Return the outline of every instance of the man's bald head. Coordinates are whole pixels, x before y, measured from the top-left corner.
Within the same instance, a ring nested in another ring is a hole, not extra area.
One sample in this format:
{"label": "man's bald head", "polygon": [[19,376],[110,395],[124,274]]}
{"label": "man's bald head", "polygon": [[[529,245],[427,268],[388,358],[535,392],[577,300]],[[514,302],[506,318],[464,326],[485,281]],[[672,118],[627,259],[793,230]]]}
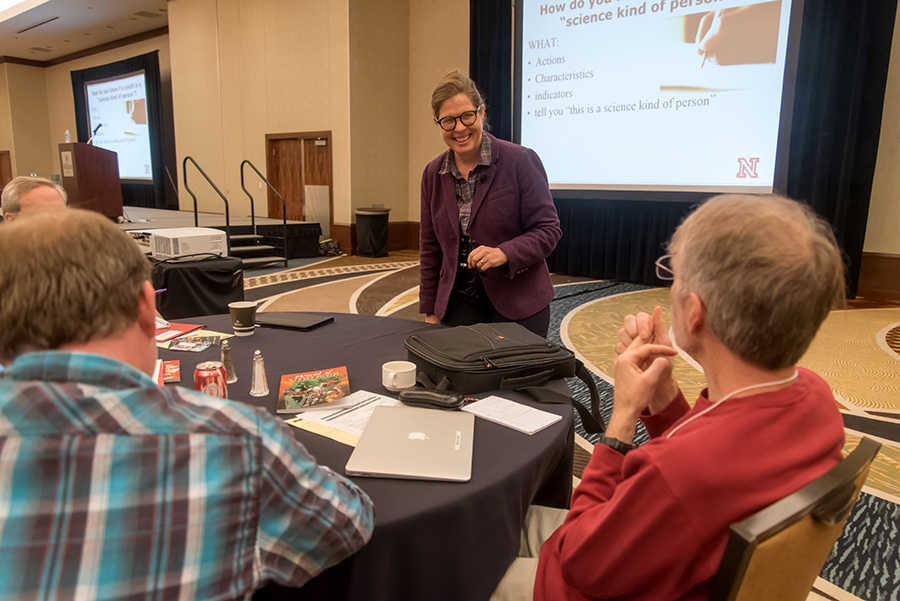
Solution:
{"label": "man's bald head", "polygon": [[22,216],[26,216],[43,211],[66,207],[67,197],[65,190],[52,181],[45,178],[20,176],[12,180],[4,187],[1,200],[3,217],[4,221],[11,221]]}

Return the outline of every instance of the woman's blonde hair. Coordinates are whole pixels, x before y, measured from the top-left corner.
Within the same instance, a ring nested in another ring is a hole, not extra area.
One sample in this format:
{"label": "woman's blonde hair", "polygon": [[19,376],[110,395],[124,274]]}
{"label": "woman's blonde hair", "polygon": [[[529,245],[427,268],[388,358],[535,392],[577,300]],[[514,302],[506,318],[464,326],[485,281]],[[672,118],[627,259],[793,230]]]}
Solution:
{"label": "woman's blonde hair", "polygon": [[[465,95],[473,104],[477,108],[485,104],[483,96],[472,79],[464,75],[457,68],[446,73],[433,92],[431,102],[434,118],[438,120],[441,108],[446,101],[460,94]],[[490,130],[487,120],[486,111],[482,111],[483,130]]]}

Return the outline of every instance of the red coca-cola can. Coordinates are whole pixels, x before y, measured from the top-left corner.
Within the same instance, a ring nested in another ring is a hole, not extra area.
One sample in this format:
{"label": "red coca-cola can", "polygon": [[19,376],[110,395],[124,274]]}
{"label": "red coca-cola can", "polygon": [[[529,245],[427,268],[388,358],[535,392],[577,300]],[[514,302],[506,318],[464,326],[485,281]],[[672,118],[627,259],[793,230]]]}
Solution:
{"label": "red coca-cola can", "polygon": [[195,389],[203,393],[216,397],[226,399],[228,399],[226,377],[226,372],[223,363],[219,361],[207,361],[197,365],[194,373]]}

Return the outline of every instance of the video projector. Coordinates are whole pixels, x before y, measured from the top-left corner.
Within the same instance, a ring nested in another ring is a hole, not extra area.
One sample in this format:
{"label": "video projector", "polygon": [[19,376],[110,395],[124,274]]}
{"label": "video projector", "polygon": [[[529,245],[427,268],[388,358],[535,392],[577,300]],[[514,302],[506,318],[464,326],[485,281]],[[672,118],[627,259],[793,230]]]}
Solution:
{"label": "video projector", "polygon": [[176,259],[189,260],[194,259],[193,255],[202,254],[212,254],[224,256],[227,248],[225,232],[217,229],[196,227],[188,227],[184,228],[174,228],[150,230],[150,247],[153,258],[160,260]]}

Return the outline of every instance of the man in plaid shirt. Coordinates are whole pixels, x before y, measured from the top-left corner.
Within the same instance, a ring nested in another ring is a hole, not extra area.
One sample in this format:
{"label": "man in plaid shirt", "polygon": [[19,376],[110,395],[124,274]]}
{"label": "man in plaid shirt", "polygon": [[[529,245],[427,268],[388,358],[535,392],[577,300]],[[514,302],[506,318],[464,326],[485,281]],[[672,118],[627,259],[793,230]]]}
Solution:
{"label": "man in plaid shirt", "polygon": [[149,376],[155,366],[155,300],[148,262],[130,238],[100,214],[66,208],[0,227],[0,357],[7,366],[0,374],[0,597],[7,599],[245,599],[268,578],[286,586],[299,586],[361,548],[370,539],[375,514],[370,498],[353,484],[320,464],[294,439],[288,427],[263,410],[184,389],[156,386]]}

